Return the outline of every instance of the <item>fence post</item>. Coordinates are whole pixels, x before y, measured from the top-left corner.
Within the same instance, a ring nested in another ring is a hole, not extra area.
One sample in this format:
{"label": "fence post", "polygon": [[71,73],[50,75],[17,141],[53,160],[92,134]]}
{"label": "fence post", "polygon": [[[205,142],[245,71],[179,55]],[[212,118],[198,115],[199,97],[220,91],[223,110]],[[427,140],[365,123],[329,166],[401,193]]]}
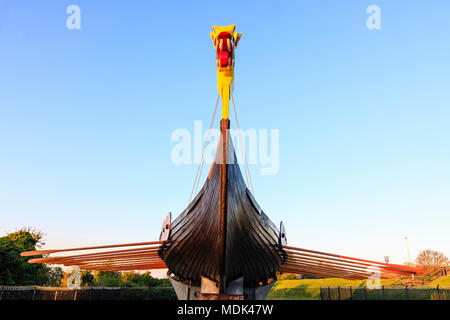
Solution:
{"label": "fence post", "polygon": [[351,285],[349,288],[350,290],[350,300],[353,300],[352,289]]}
{"label": "fence post", "polygon": [[366,301],[367,299],[367,293],[366,286],[362,287],[364,288],[364,295]]}
{"label": "fence post", "polygon": [[55,291],[54,300],[57,300],[58,294],[58,290],[56,289]]}
{"label": "fence post", "polygon": [[338,300],[342,300],[340,298],[340,286],[337,287],[338,295]]}
{"label": "fence post", "polygon": [[409,300],[408,285],[406,285],[405,288],[406,299]]}
{"label": "fence post", "polygon": [[440,295],[439,284],[437,284],[437,288],[436,286],[438,296],[438,300],[442,300],[440,299]]}
{"label": "fence post", "polygon": [[331,291],[329,285],[328,288],[328,300],[331,300]]}
{"label": "fence post", "polygon": [[33,300],[35,300],[36,289],[33,289],[32,301]]}
{"label": "fence post", "polygon": [[385,288],[383,284],[382,289],[382,294],[383,300],[387,300],[385,298]]}

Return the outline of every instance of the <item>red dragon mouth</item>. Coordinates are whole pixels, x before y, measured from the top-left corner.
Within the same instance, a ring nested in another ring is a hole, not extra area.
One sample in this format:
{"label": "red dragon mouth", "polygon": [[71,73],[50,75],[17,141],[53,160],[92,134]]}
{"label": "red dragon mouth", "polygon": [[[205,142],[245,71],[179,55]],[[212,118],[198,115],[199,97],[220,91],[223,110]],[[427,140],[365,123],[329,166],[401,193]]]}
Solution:
{"label": "red dragon mouth", "polygon": [[217,42],[217,66],[220,67],[231,67],[233,63],[233,55],[234,57],[233,50],[233,41],[229,33],[225,32],[221,32],[223,33],[220,33],[216,40]]}

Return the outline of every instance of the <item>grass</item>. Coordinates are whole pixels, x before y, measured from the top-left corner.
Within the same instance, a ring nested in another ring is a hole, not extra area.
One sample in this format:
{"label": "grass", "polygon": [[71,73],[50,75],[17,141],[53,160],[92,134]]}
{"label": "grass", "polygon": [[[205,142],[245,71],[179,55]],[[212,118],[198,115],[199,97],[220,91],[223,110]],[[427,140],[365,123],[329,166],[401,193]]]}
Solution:
{"label": "grass", "polygon": [[326,279],[312,279],[290,280],[278,280],[267,296],[267,300],[284,300],[288,299],[295,300],[320,300],[320,287],[352,286],[353,287],[364,286],[366,282],[365,280],[349,280],[334,278],[330,278]]}
{"label": "grass", "polygon": [[444,277],[438,280],[433,282],[432,285],[435,286],[439,285],[440,287],[445,288],[450,288],[450,276],[446,276],[448,277]]}
{"label": "grass", "polygon": [[[330,278],[326,279],[311,279],[289,280],[278,280],[267,296],[267,300],[320,300],[320,287],[352,287],[354,288],[366,286],[366,280],[349,280],[334,278]],[[382,279],[380,285],[385,286],[386,292],[394,299],[398,299],[397,295],[402,294],[394,290],[390,290],[388,289],[403,288],[406,286],[403,282],[404,279]],[[450,288],[450,276],[448,276],[415,288],[435,288],[439,284],[440,288]],[[369,293],[371,299],[382,298],[376,296],[379,292],[374,291]],[[361,294],[361,291],[357,290],[355,294]]]}

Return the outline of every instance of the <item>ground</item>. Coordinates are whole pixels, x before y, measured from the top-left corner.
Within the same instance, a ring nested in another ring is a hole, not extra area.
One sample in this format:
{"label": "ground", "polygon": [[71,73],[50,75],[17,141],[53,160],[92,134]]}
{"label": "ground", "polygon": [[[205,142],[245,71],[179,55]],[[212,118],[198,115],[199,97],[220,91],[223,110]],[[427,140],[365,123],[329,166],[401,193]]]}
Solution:
{"label": "ground", "polygon": [[[269,293],[267,297],[268,300],[275,300],[296,299],[305,300],[320,300],[320,287],[335,287],[339,286],[344,287],[361,287],[366,285],[366,280],[349,280],[333,278],[327,279],[312,279],[290,280],[278,280],[277,282]],[[419,281],[425,280],[423,284],[417,284],[413,287],[431,287],[435,288],[439,283],[440,288],[450,288],[450,276],[433,279],[415,279]],[[410,280],[410,278],[404,278],[402,279],[382,280],[380,284],[389,287],[404,287]]]}

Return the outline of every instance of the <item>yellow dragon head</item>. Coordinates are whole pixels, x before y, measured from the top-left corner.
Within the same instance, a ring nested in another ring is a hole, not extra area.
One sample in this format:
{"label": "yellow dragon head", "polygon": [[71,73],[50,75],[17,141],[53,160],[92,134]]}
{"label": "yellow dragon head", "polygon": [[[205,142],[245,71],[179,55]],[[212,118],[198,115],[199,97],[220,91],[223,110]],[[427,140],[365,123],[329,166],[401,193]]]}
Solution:
{"label": "yellow dragon head", "polygon": [[237,46],[242,34],[235,32],[235,24],[228,26],[213,26],[214,32],[210,32],[211,38],[213,42],[214,46],[216,50],[216,58],[217,68],[224,71],[234,68],[234,50]]}
{"label": "yellow dragon head", "polygon": [[235,24],[228,26],[213,26],[214,32],[210,32],[211,38],[213,42],[216,53],[217,75],[217,88],[222,100],[222,119],[228,119],[229,113],[229,100],[234,90],[234,67],[235,65],[234,50],[237,46],[242,35],[242,33],[235,32]]}

